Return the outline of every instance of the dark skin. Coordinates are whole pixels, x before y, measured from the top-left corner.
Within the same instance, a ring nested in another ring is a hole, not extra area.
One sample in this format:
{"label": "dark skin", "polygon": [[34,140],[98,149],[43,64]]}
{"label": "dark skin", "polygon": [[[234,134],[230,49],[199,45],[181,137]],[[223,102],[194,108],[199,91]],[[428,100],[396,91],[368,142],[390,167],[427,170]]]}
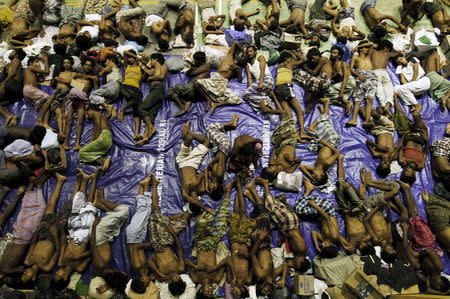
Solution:
{"label": "dark skin", "polygon": [[349,67],[347,63],[343,61],[341,61],[342,57],[338,49],[332,49],[331,51],[330,60],[332,64],[332,80],[336,82],[342,82],[341,87],[338,98],[342,103],[345,108],[346,117],[348,116],[353,103],[347,99],[344,98],[344,91],[347,84],[349,78],[351,74],[350,73]]}
{"label": "dark skin", "polygon": [[[105,82],[109,83],[111,82],[107,82],[107,75],[111,73],[113,70],[117,70],[120,68],[119,67],[113,59],[106,59],[105,66],[99,73],[99,77],[102,77],[104,83]],[[112,105],[104,102],[102,105],[105,109],[107,113],[107,118],[111,119],[115,119],[117,116],[117,108]]]}
{"label": "dark skin", "polygon": [[[27,282],[31,280],[35,280],[37,275],[38,271],[51,272],[57,263],[60,252],[60,248],[59,229],[57,225],[53,224],[48,228],[52,238],[48,239],[40,240],[37,239],[37,235],[35,235],[31,243],[30,248],[23,264],[28,267],[24,272],[21,278],[22,282]],[[56,174],[57,184],[50,198],[44,211],[44,215],[49,214],[55,214],[56,210],[56,205],[60,196],[62,187],[66,179],[67,178],[57,173]],[[41,222],[39,227],[49,224],[46,222]]]}
{"label": "dark skin", "polygon": [[[134,40],[134,39],[142,34],[143,26],[142,28],[143,21],[142,23],[143,20],[146,16],[145,12],[141,12],[143,13],[139,16],[132,19],[128,19],[124,17],[121,18],[117,25],[119,30],[124,36],[127,40]],[[139,7],[141,7],[133,0],[129,0],[129,5],[134,8]]]}
{"label": "dark skin", "polygon": [[255,11],[254,11],[247,13],[242,10],[242,8],[240,8],[236,10],[235,14],[236,16],[233,22],[234,25],[243,24],[245,25],[247,29],[251,29],[252,27],[252,25],[248,17],[253,16],[259,14],[260,11],[258,7]]}
{"label": "dark skin", "polygon": [[[433,176],[438,180],[442,182],[448,182],[450,179],[450,162],[448,158],[442,156],[436,157],[438,156],[431,155],[431,167]],[[446,133],[447,137],[450,136],[450,122],[446,127]]]}
{"label": "dark skin", "polygon": [[225,30],[221,30],[220,28],[223,24],[227,15],[221,15],[211,16],[208,20],[208,22],[202,22],[202,29],[205,34],[223,34]]}
{"label": "dark skin", "polygon": [[[396,20],[393,16],[381,13],[374,7],[369,7],[364,10],[363,15],[366,24],[371,31],[375,31],[374,30],[377,25],[381,25],[388,29],[387,26],[386,22],[382,22],[385,20],[389,20],[396,24],[398,27],[399,31],[405,31],[407,28],[400,23],[400,21]],[[397,31],[392,32],[393,33]]]}
{"label": "dark skin", "polygon": [[177,36],[177,34],[181,34],[182,39],[187,43],[191,42],[186,39],[186,36],[194,32],[195,19],[194,12],[190,9],[186,9],[179,12],[179,13],[176,21],[174,27],[174,32]]}
{"label": "dark skin", "polygon": [[[418,79],[419,71],[419,63],[414,63],[413,66],[413,76],[411,80],[409,82],[412,82],[417,80]],[[405,67],[408,65],[408,61],[405,56],[401,56],[396,59],[397,64],[402,66]],[[411,106],[411,112],[416,111],[414,110],[420,111],[422,107],[420,104],[416,104]],[[403,84],[407,84],[408,82],[404,75],[402,72],[400,75],[400,83]],[[395,95],[394,93],[394,97],[397,97],[396,93]]]}
{"label": "dark skin", "polygon": [[263,30],[275,30],[280,27],[279,26],[280,6],[280,5],[277,1],[273,0],[272,0],[270,4],[269,4],[272,8],[270,15],[267,16],[267,19],[263,20],[264,19],[257,19],[256,22],[261,28]]}
{"label": "dark skin", "polygon": [[[215,155],[214,160],[210,162],[208,166],[205,170],[205,181],[206,185],[205,189],[209,193],[213,191],[223,184],[224,177],[226,165],[227,156],[223,151],[218,150]],[[233,130],[237,127],[239,119],[238,115],[235,114],[229,123],[223,123],[224,130]]]}
{"label": "dark skin", "polygon": [[235,172],[243,172],[248,174],[251,172],[249,168],[252,163],[257,169],[257,163],[262,154],[257,155],[256,153],[249,155],[245,155],[241,153],[241,148],[248,143],[253,143],[257,146],[260,145],[262,149],[262,140],[253,137],[249,135],[245,134],[246,135],[241,135],[235,138],[234,142],[233,147],[229,156],[229,160],[228,167],[229,170]]}
{"label": "dark skin", "polygon": [[336,217],[332,217],[327,213],[319,206],[313,200],[309,200],[307,204],[316,209],[320,216],[321,228],[321,232],[314,231],[310,232],[317,251],[320,252],[322,248],[333,245],[335,247],[339,237],[339,229]]}
{"label": "dark skin", "polygon": [[11,103],[11,95],[5,93],[5,83],[12,79],[13,79],[19,82],[23,82],[23,70],[21,62],[19,55],[13,53],[10,57],[12,56],[12,60],[8,67],[6,72],[6,76],[0,84],[0,114],[3,118],[5,126],[16,126],[18,120],[18,116],[10,113],[6,107],[8,105]]}
{"label": "dark skin", "polygon": [[[143,281],[147,284],[150,282],[150,270],[148,266],[147,261],[145,250],[151,247],[150,243],[131,243],[127,244],[128,250],[130,256],[130,260],[131,266],[133,270],[140,278]],[[158,201],[157,189],[158,181],[153,173],[149,175],[149,176],[139,182],[139,189],[138,194],[143,196],[145,192],[149,191],[149,188],[152,184],[152,201]]]}
{"label": "dark skin", "polygon": [[[436,50],[431,50],[433,51],[430,51],[425,60],[424,60],[422,65],[424,69],[427,74],[434,71],[435,72],[439,74],[441,74],[441,69],[442,67],[440,59],[440,56],[438,55]],[[450,110],[450,90],[439,100],[441,111]]]}
{"label": "dark skin", "polygon": [[[207,176],[203,173],[198,174],[196,168],[189,166],[180,168],[181,183],[182,189],[182,196],[184,200],[211,214],[215,214],[215,210],[206,207],[198,200],[198,196],[206,192],[207,180]],[[204,136],[194,133],[190,129],[190,120],[185,125],[182,130],[183,144],[187,147],[191,146],[193,140],[195,140],[207,147],[211,146],[210,145],[210,141]]]}
{"label": "dark skin", "polygon": [[99,38],[104,39],[114,39],[119,38],[120,34],[117,30],[115,25],[113,21],[111,20],[121,8],[122,7],[118,6],[115,9],[108,13],[104,15],[102,15],[99,25]]}
{"label": "dark skin", "polygon": [[[376,158],[381,159],[380,163],[385,167],[389,167],[391,162],[391,158],[395,151],[395,143],[394,138],[392,133],[383,133],[376,136],[376,141],[374,142],[369,139],[366,140],[366,144],[368,147],[373,157]],[[372,112],[372,117],[375,124],[379,120],[382,115],[389,117],[386,113],[385,109],[378,109],[373,111]]]}
{"label": "dark skin", "polygon": [[305,10],[298,8],[294,8],[293,10],[292,8],[290,15],[288,19],[280,22],[278,26],[283,27],[296,26],[298,31],[306,36],[308,33],[305,26]]}
{"label": "dark skin", "polygon": [[431,17],[431,21],[434,28],[438,28],[440,29],[442,34],[449,34],[450,32],[450,17],[444,4],[439,0],[435,0],[440,6],[441,9],[434,13]]}
{"label": "dark skin", "polygon": [[334,17],[332,24],[332,30],[336,37],[340,37],[338,36],[344,37],[352,41],[357,40],[361,40],[365,38],[365,34],[361,31],[355,26],[350,27],[346,26],[341,28],[339,21],[339,16],[344,9],[351,7],[347,0],[340,0],[341,9],[335,10],[336,6],[324,6],[324,12]]}
{"label": "dark skin", "polygon": [[[337,149],[330,143],[326,140],[322,139],[318,141],[323,145],[318,152],[316,160],[314,166],[304,165],[300,165],[300,169],[305,176],[304,182],[305,186],[305,196],[309,195],[314,189],[314,185],[318,184],[322,179],[329,167],[333,165],[339,156],[341,152]],[[322,114],[329,114],[329,98],[324,98],[320,100],[324,105],[322,112]],[[308,129],[313,131],[315,130],[318,122],[315,120]]]}
{"label": "dark skin", "polygon": [[[61,231],[60,242],[61,250],[58,261],[58,270],[55,274],[55,279],[58,280],[62,279],[67,280],[73,271],[81,273],[88,267],[91,260],[91,254],[89,242],[83,242],[80,244],[76,244],[73,240],[69,239],[65,232]],[[88,181],[91,180],[91,183],[87,201],[93,203],[95,194],[97,180],[99,175],[101,174],[101,169],[99,168],[91,175],[87,175],[82,169],[77,169],[77,182],[73,193],[72,194],[72,200],[77,192],[82,192],[86,194]]]}

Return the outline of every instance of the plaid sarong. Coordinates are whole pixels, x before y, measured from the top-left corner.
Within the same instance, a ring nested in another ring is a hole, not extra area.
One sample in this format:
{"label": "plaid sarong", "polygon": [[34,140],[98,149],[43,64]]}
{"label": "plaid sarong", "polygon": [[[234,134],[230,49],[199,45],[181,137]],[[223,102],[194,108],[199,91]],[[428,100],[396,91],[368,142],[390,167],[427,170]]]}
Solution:
{"label": "plaid sarong", "polygon": [[[338,99],[339,95],[342,85],[342,81],[337,83],[331,84],[329,88],[325,91],[324,96],[330,98],[331,102],[334,104],[341,104],[341,103]],[[349,99],[352,95],[356,86],[356,82],[353,76],[350,76],[347,81],[346,85],[344,89],[344,99]]]}
{"label": "plaid sarong", "polygon": [[438,140],[431,145],[431,152],[433,156],[438,157],[444,157],[448,159],[450,159],[450,139],[449,137],[445,137],[443,138]]}
{"label": "plaid sarong", "polygon": [[295,126],[295,120],[292,118],[286,118],[281,121],[277,126],[272,134],[271,141],[274,145],[274,149],[277,154],[283,147],[288,145],[295,146],[297,142],[298,133]]}
{"label": "plaid sarong", "polygon": [[251,246],[251,239],[252,233],[256,226],[256,220],[249,218],[242,218],[237,214],[234,213],[228,217],[227,221],[229,228],[228,236],[230,244],[237,243],[244,244],[249,247]]}
{"label": "plaid sarong", "polygon": [[171,220],[168,216],[164,215],[159,212],[152,212],[149,219],[149,241],[154,249],[154,251],[159,253],[164,252],[165,248],[173,244],[174,240],[171,234],[167,231],[166,226],[170,225],[173,229],[175,233],[178,233],[185,229],[187,225],[187,221],[185,219],[181,218],[175,220]]}
{"label": "plaid sarong", "polygon": [[313,152],[317,152],[320,149],[321,145],[318,140],[322,139],[326,140],[331,144],[337,148],[339,144],[341,138],[334,128],[329,116],[325,114],[321,114],[317,120],[318,122],[316,127],[316,131],[313,132],[308,130],[308,134],[314,137],[314,140],[311,141],[308,146],[308,149]]}
{"label": "plaid sarong", "polygon": [[410,227],[412,234],[412,245],[414,250],[418,252],[425,249],[430,249],[434,251],[441,257],[443,256],[443,252],[436,242],[436,237],[430,229],[427,223],[424,219],[419,216],[410,218]]}
{"label": "plaid sarong", "polygon": [[271,75],[265,74],[263,82],[263,91],[259,92],[258,90],[259,80],[254,82],[244,91],[243,95],[243,99],[248,102],[251,107],[256,111],[259,111],[260,103],[262,100],[267,105],[271,104],[271,99],[268,94],[274,87],[274,83],[273,79]]}
{"label": "plaid sarong", "polygon": [[197,83],[201,85],[203,89],[214,102],[219,103],[223,103],[225,102],[231,105],[237,105],[243,103],[242,99],[237,96],[229,87],[229,83],[228,79],[223,78],[219,73],[215,72],[210,74],[210,78],[201,79],[197,79]]}
{"label": "plaid sarong", "polygon": [[335,212],[335,210],[332,202],[328,199],[324,198],[320,198],[316,196],[303,196],[295,203],[294,208],[295,212],[301,216],[314,216],[318,215],[318,213],[316,209],[308,205],[307,201],[311,200],[315,201],[328,215],[332,217],[336,217]]}
{"label": "plaid sarong", "polygon": [[301,70],[297,70],[293,76],[293,80],[297,81],[300,84],[306,89],[309,91],[323,91],[327,90],[330,86],[331,82],[326,76],[327,75],[323,74],[319,76],[315,76],[311,75],[305,71]]}
{"label": "plaid sarong", "polygon": [[218,210],[216,216],[209,214],[211,213],[204,212],[199,216],[197,218],[195,222],[195,228],[194,239],[197,252],[201,252],[213,250],[216,250],[219,243],[226,232],[228,227],[227,222],[228,215],[230,210],[230,197],[225,197]]}
{"label": "plaid sarong", "polygon": [[355,71],[365,76],[365,81],[363,81],[359,80],[357,76],[356,79],[356,86],[353,95],[355,102],[360,102],[367,98],[374,98],[376,94],[376,90],[378,82],[377,74],[373,71],[363,70],[357,70]]}
{"label": "plaid sarong", "polygon": [[221,151],[226,155],[230,154],[231,148],[231,144],[229,136],[228,136],[224,133],[224,129],[223,124],[219,123],[212,123],[207,126],[206,130],[207,138],[212,142],[213,146],[213,152],[216,152],[217,150]]}
{"label": "plaid sarong", "polygon": [[266,209],[270,212],[271,219],[275,223],[282,234],[285,234],[294,229],[298,229],[300,223],[297,215],[284,203],[280,201],[276,201],[272,195],[267,195],[265,199],[265,205]]}
{"label": "plaid sarong", "polygon": [[434,193],[430,193],[429,201],[426,204],[425,209],[427,213],[429,225],[432,231],[436,233],[440,232],[450,227],[450,202],[444,198]]}

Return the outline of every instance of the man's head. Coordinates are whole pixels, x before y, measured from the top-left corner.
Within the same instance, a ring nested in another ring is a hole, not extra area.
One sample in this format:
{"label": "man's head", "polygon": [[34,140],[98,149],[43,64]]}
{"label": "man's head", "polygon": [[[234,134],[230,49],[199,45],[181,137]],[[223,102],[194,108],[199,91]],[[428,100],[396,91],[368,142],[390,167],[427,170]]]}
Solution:
{"label": "man's head", "polygon": [[376,170],[377,174],[384,178],[388,176],[389,175],[391,171],[390,166],[391,162],[389,157],[386,155],[382,155],[380,162]]}
{"label": "man's head", "polygon": [[120,66],[120,63],[118,57],[115,55],[108,55],[105,60],[105,65],[107,66],[113,64],[117,65],[115,66]]}
{"label": "man's head", "polygon": [[269,30],[273,31],[277,30],[277,29],[279,26],[278,18],[275,18],[269,22],[268,26]]}
{"label": "man's head", "polygon": [[[54,286],[56,290],[61,291],[67,287],[70,281],[69,276],[66,270],[65,270],[63,266],[62,268],[58,269],[57,273],[54,275],[53,280],[53,286]],[[64,269],[65,273],[61,273],[61,270]]]}
{"label": "man's head", "polygon": [[311,268],[311,263],[308,259],[303,256],[295,256],[292,261],[292,267],[301,273],[305,273],[307,271]]}
{"label": "man's head", "polygon": [[309,46],[311,47],[315,47],[320,48],[320,36],[318,34],[314,34],[310,36]]}
{"label": "man's head", "polygon": [[256,57],[257,53],[257,49],[255,45],[249,45],[246,49],[246,55],[247,59],[251,60]]}
{"label": "man's head", "polygon": [[347,38],[342,36],[338,36],[336,39],[337,42],[341,44],[346,45],[348,40]]}
{"label": "man's head", "polygon": [[37,144],[40,145],[46,134],[46,128],[42,126],[35,126],[32,130],[30,134],[30,140],[29,140],[33,145]]}
{"label": "man's head", "polygon": [[415,163],[413,162],[408,162],[403,168],[402,175],[401,173],[400,179],[401,181],[411,185],[416,181],[416,172]]}
{"label": "man's head", "polygon": [[343,37],[348,39],[350,36],[351,32],[351,28],[348,26],[342,26],[340,29],[340,31],[337,36],[339,37]]}
{"label": "man's head", "polygon": [[85,34],[81,34],[77,36],[75,40],[76,45],[78,46],[81,51],[85,51],[89,49],[90,48],[92,44],[92,39],[90,38],[90,34],[89,36]]}
{"label": "man's head", "polygon": [[282,63],[283,63],[291,61],[293,59],[293,55],[290,52],[286,51],[282,51],[280,54],[279,61],[277,62]]}
{"label": "man's head", "polygon": [[[369,46],[367,41],[363,40],[358,43],[359,49],[358,47],[358,52],[361,56],[361,54],[366,55],[369,53],[370,47],[371,46]],[[368,45],[365,45],[366,44]]]}
{"label": "man's head", "polygon": [[67,281],[68,283],[71,273],[65,268],[67,267],[60,267],[57,271],[54,276],[55,281]]}
{"label": "man's head", "polygon": [[59,55],[63,55],[66,54],[67,50],[67,45],[62,43],[58,43],[53,45],[54,52]]}
{"label": "man's head", "polygon": [[316,64],[320,61],[321,55],[322,57],[321,53],[318,48],[312,48],[308,51],[307,56],[307,60],[315,64]]}
{"label": "man's head", "polygon": [[[135,64],[137,61],[135,57],[130,55],[126,55],[125,59],[126,59],[128,64],[131,65]],[[134,50],[130,50],[129,52],[135,55],[136,55],[136,52]]]}
{"label": "man's head", "polygon": [[273,287],[272,283],[266,281],[262,281],[264,282],[261,282],[256,285],[256,292],[257,296],[269,296],[272,292]]}
{"label": "man's head", "polygon": [[170,281],[168,285],[169,290],[172,295],[175,296],[179,296],[184,293],[186,288],[186,284],[181,278],[179,274],[177,274],[170,277]]}
{"label": "man's head", "polygon": [[92,74],[94,70],[95,64],[95,62],[94,61],[90,59],[86,59],[83,64],[83,71],[87,74]]}
{"label": "man's head", "polygon": [[282,171],[282,167],[280,166],[275,166],[273,165],[262,169],[260,176],[261,177],[268,180],[269,180],[270,183],[276,179],[279,172]]}
{"label": "man's head", "polygon": [[194,66],[198,67],[206,63],[206,56],[205,52],[199,51],[198,51],[193,54],[194,64]]}
{"label": "man's head", "polygon": [[395,250],[392,245],[393,244],[387,243],[381,246],[381,253],[380,255],[383,260],[388,263],[393,263],[397,260],[398,256]]}
{"label": "man's head", "polygon": [[71,71],[74,63],[74,59],[70,56],[68,55],[64,57],[63,62],[63,70],[66,71]]}
{"label": "man's head", "polygon": [[374,29],[373,31],[375,38],[379,40],[384,38],[386,36],[387,32],[386,27],[382,24],[378,24]]}
{"label": "man's head", "polygon": [[389,52],[392,51],[393,47],[393,45],[390,41],[386,40],[381,40],[383,41],[378,42],[378,47],[381,51],[382,50]]}
{"label": "man's head", "polygon": [[328,176],[326,172],[322,171],[320,172],[313,172],[311,176],[312,176],[313,180],[315,181],[315,185],[320,186],[326,184],[328,180]]}
{"label": "man's head", "polygon": [[331,47],[331,51],[330,60],[333,61],[340,61],[342,58],[344,54],[344,50],[340,47],[335,45]]}
{"label": "man's head", "polygon": [[320,257],[324,259],[328,259],[335,258],[338,254],[339,251],[338,251],[337,247],[333,245],[328,245],[330,246],[323,247],[320,252],[319,255]]}
{"label": "man's head", "polygon": [[209,186],[209,194],[212,200],[217,201],[221,200],[223,196],[224,192],[224,190],[223,185],[218,183],[219,182],[212,182],[208,184]]}
{"label": "man's head", "polygon": [[299,27],[296,25],[290,25],[286,28],[285,32],[291,34],[297,34],[299,31]]}
{"label": "man's head", "polygon": [[132,279],[130,287],[132,291],[136,293],[141,294],[145,293],[146,289],[146,284],[143,279],[139,278],[136,278]]}
{"label": "man's head", "polygon": [[160,63],[158,64],[163,65],[165,61],[165,60],[164,56],[160,53],[154,53],[150,55],[150,62],[152,66],[156,65],[156,63]]}
{"label": "man's head", "polygon": [[234,25],[234,29],[237,31],[240,31],[241,32],[245,30],[245,24],[243,23],[237,23]]}
{"label": "man's head", "polygon": [[12,58],[9,59],[11,59],[16,58],[20,60],[21,61],[25,58],[27,54],[21,49],[16,49],[10,54],[12,54]]}
{"label": "man's head", "polygon": [[450,281],[446,278],[441,276],[440,279],[431,279],[430,282],[430,288],[441,292],[444,293],[448,292],[450,289]]}
{"label": "man's head", "polygon": [[42,67],[41,66],[41,59],[37,56],[34,56],[30,57],[27,63],[28,66],[32,66],[38,68]]}
{"label": "man's head", "polygon": [[186,31],[181,34],[181,36],[183,40],[186,44],[191,45],[194,43],[194,38],[193,31],[189,30],[191,31]]}
{"label": "man's head", "polygon": [[147,37],[144,35],[140,35],[136,37],[135,36],[134,41],[141,46],[146,46],[148,42],[148,37]]}
{"label": "man's head", "polygon": [[158,47],[161,51],[165,51],[169,50],[169,42],[168,40],[161,37],[157,38],[157,43]]}
{"label": "man's head", "polygon": [[406,58],[403,54],[399,54],[392,58],[392,60],[395,66],[402,65],[400,66],[405,66],[409,63],[408,62]]}
{"label": "man's head", "polygon": [[126,274],[122,272],[116,270],[112,270],[104,273],[100,276],[105,280],[105,282],[110,289],[113,289],[120,293],[124,293],[126,288],[126,286],[128,279]]}
{"label": "man's head", "polygon": [[205,283],[204,285],[203,283],[197,294],[196,299],[210,299],[214,298],[214,292],[215,288],[213,284],[209,283]]}

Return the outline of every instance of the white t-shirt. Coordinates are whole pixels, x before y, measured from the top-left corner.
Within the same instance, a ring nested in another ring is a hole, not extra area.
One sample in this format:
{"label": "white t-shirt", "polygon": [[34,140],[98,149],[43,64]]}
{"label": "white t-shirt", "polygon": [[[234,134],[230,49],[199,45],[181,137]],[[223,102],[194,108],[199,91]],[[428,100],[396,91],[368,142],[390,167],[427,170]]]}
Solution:
{"label": "white t-shirt", "polygon": [[86,26],[82,27],[78,34],[85,32],[89,32],[91,36],[91,38],[98,37],[99,31],[99,26],[97,25],[93,25],[95,26]]}
{"label": "white t-shirt", "polygon": [[148,16],[147,17],[145,21],[146,26],[151,27],[149,26],[153,26],[151,25],[156,22],[161,22],[165,20],[161,17],[157,15],[153,14]]}
{"label": "white t-shirt", "polygon": [[405,78],[410,83],[412,79],[414,74],[414,70],[413,67],[415,63],[418,63],[418,75],[416,80],[420,79],[421,78],[425,75],[425,72],[422,67],[421,67],[418,59],[414,57],[414,58],[411,59],[415,61],[414,62],[408,61],[408,62],[407,66],[400,66],[402,65],[397,66],[396,73],[397,75],[403,74]]}

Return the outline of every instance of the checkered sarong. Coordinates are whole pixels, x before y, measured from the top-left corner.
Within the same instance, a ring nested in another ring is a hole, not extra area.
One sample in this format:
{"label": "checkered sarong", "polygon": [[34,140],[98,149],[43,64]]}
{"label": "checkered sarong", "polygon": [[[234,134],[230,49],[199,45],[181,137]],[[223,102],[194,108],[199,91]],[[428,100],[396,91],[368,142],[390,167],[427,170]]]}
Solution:
{"label": "checkered sarong", "polygon": [[274,84],[273,77],[269,74],[264,76],[263,85],[263,91],[258,91],[259,81],[255,81],[244,91],[243,95],[243,99],[248,102],[251,107],[256,111],[259,111],[260,103],[262,101],[264,101],[264,104],[268,105],[271,103],[271,99],[268,95],[268,92],[272,91]]}
{"label": "checkered sarong", "polygon": [[224,132],[223,124],[219,123],[212,123],[207,126],[206,130],[207,138],[212,142],[214,149],[213,147],[213,152],[216,152],[217,150],[222,151],[227,156],[230,152],[231,148],[231,144],[229,136],[227,136]]}
{"label": "checkered sarong", "polygon": [[356,79],[356,86],[354,91],[353,96],[356,102],[360,102],[367,98],[374,98],[376,94],[376,90],[378,82],[377,74],[373,71],[363,70],[357,70],[355,71],[361,74],[365,77],[365,81],[361,81],[357,76]]}
{"label": "checkered sarong", "polygon": [[309,91],[322,91],[326,90],[330,87],[331,81],[327,78],[325,74],[323,74],[319,76],[315,76],[311,75],[305,71],[301,70],[295,72],[293,76],[293,80],[295,80]]}
{"label": "checkered sarong", "polygon": [[431,152],[433,156],[438,157],[444,157],[448,159],[450,159],[450,139],[449,137],[445,137],[443,138],[438,140],[431,145]]}
{"label": "checkered sarong", "polygon": [[316,196],[303,196],[295,203],[294,208],[295,212],[301,216],[314,216],[318,215],[318,213],[316,209],[308,205],[308,201],[311,200],[315,201],[317,205],[321,207],[328,215],[332,217],[336,217],[333,203],[328,199],[322,198],[320,198]]}
{"label": "checkered sarong", "polygon": [[313,139],[308,146],[308,149],[313,152],[317,152],[320,149],[321,145],[318,141],[321,139],[323,139],[327,141],[334,146],[338,147],[341,138],[334,128],[329,116],[330,115],[322,114],[317,120],[318,122],[315,131],[309,131],[308,129],[308,134],[314,137],[314,141]]}
{"label": "checkered sarong", "polygon": [[285,234],[294,229],[299,229],[299,220],[297,215],[287,205],[280,201],[275,200],[272,195],[267,195],[265,199],[265,205],[266,209],[270,212],[271,219],[275,223],[282,234]]}

